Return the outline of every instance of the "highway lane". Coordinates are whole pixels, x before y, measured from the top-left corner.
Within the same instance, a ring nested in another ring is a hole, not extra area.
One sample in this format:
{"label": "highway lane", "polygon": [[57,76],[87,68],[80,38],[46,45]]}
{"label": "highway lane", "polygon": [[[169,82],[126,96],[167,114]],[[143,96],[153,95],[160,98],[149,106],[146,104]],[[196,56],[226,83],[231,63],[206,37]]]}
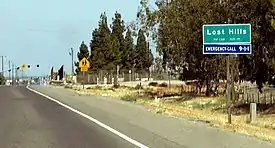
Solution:
{"label": "highway lane", "polygon": [[72,148],[135,148],[135,146],[103,128],[92,122],[59,105],[36,94],[28,90],[23,86],[14,86],[12,87],[0,87],[0,147],[3,148]]}

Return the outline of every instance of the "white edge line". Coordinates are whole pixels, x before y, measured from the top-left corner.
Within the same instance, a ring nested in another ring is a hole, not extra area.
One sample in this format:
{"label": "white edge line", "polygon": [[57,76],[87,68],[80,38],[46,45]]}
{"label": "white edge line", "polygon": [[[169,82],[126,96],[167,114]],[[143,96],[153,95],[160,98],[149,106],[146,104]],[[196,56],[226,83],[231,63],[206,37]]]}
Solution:
{"label": "white edge line", "polygon": [[26,86],[27,89],[31,91],[48,99],[68,109],[72,111],[89,120],[104,128],[109,131],[123,139],[134,145],[139,147],[140,148],[149,148],[149,147],[137,141],[114,129],[95,119],[75,109],[55,99],[42,93],[30,88],[28,87],[30,86]]}

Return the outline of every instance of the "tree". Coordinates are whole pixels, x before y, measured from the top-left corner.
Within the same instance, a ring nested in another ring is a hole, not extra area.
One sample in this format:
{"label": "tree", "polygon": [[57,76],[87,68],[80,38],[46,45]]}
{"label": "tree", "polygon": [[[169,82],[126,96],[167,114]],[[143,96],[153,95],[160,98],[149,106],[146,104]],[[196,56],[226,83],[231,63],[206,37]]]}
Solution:
{"label": "tree", "polygon": [[125,38],[125,52],[121,55],[124,55],[125,56],[123,60],[125,61],[123,63],[124,67],[124,68],[128,69],[132,69],[135,63],[135,59],[136,53],[134,47],[132,33],[130,29],[127,29],[126,35]]}
{"label": "tree", "polygon": [[114,61],[110,61],[109,54],[110,56],[111,46],[111,42],[110,33],[111,33],[107,23],[107,17],[105,11],[102,15],[101,13],[98,29],[93,32],[93,35],[92,40],[90,45],[92,49],[92,56],[93,70],[104,70],[109,69],[106,65],[111,62],[111,63]]}
{"label": "tree", "polygon": [[[274,6],[271,0],[250,0],[252,1],[246,0],[240,1],[234,0],[230,5],[231,8],[229,12],[229,17],[233,23],[250,23],[252,28],[252,40],[253,46],[252,55],[248,55],[238,56],[240,62],[239,66],[239,70],[241,74],[242,79],[249,80],[256,83],[260,91],[262,90],[263,84],[267,82],[274,73],[273,67],[271,63],[274,58],[275,52],[274,46],[275,36],[274,37],[275,30],[272,26],[272,21],[275,16],[274,10]],[[243,7],[245,9],[238,10]],[[249,9],[246,7],[250,7]]]}
{"label": "tree", "polygon": [[90,42],[90,58],[91,66],[91,70],[95,70],[93,62],[94,54],[94,50],[98,48],[100,46],[98,40],[98,28],[97,28],[93,30],[92,34],[92,38]]}
{"label": "tree", "polygon": [[163,75],[162,75],[164,71],[162,70],[164,70],[162,66],[162,64],[163,62],[161,57],[156,57],[154,60],[154,65],[153,63],[154,67],[153,72],[154,76],[158,79],[163,79]]}
{"label": "tree", "polygon": [[146,53],[147,51],[146,56],[148,56],[148,58],[145,64],[146,70],[147,68],[148,76],[148,82],[151,76],[151,73],[150,68],[153,64],[154,61],[154,57],[150,48],[149,43],[148,41],[147,46]]}
{"label": "tree", "polygon": [[123,67],[125,67],[125,62],[127,59],[127,52],[125,46],[124,36],[123,34],[125,30],[125,26],[120,13],[116,12],[115,15],[115,17],[113,19],[112,26],[111,24],[112,34],[111,32],[112,37],[115,41],[118,40],[119,49],[119,53],[117,54],[116,55],[119,62],[118,64],[122,66]]}
{"label": "tree", "polygon": [[138,33],[137,43],[136,48],[136,65],[135,67],[141,75],[141,72],[145,70],[146,71],[149,73],[149,68],[152,64],[153,60],[153,56],[149,48],[149,44],[146,41],[146,39],[143,31],[140,29]]}
{"label": "tree", "polygon": [[2,73],[0,73],[0,85],[5,85],[6,81],[6,80]]}
{"label": "tree", "polygon": [[[149,9],[147,0],[143,0],[142,6],[144,11],[141,19],[146,25],[144,26],[149,26],[147,31],[152,31],[153,26],[158,26],[157,32],[153,32],[154,34],[157,45],[157,50],[163,58],[163,68],[167,68],[177,72],[179,67],[188,70],[188,73],[192,73],[195,79],[199,80],[198,86],[199,90],[204,82],[206,82],[207,90],[207,94],[208,96],[211,88],[210,83],[212,79],[219,77],[220,69],[224,69],[225,65],[220,66],[222,62],[215,62],[220,58],[219,56],[207,55],[208,56],[202,54],[202,24],[220,23],[224,23],[226,19],[224,6],[220,4],[218,0],[187,0],[183,1],[179,0],[170,1],[170,2],[162,0],[155,2],[159,10],[152,11]],[[213,69],[217,69],[214,72]]]}
{"label": "tree", "polygon": [[78,61],[76,62],[75,63],[76,68],[77,66],[76,71],[77,75],[80,71],[79,66],[79,60],[80,62],[83,58],[87,58],[89,61],[89,51],[87,46],[84,42],[83,40],[79,48],[79,52],[77,53]]}
{"label": "tree", "polygon": [[271,0],[245,0],[241,1],[237,0],[231,0],[229,4],[226,0],[222,1],[218,0],[175,0],[170,2],[163,0],[157,1],[158,10],[153,10],[149,9],[148,0],[142,0],[141,6],[142,8],[139,15],[139,19],[146,30],[152,32],[152,28],[158,26],[157,32],[153,32],[158,46],[157,50],[163,57],[163,64],[165,68],[167,66],[173,69],[178,66],[185,68],[187,67],[201,83],[205,81],[207,86],[207,90],[210,90],[210,80],[224,78],[225,76],[225,58],[221,55],[202,55],[202,25],[207,24],[228,23],[228,19],[232,23],[250,23],[252,26],[252,44],[253,50],[252,55],[239,55],[238,57],[239,65],[238,65],[242,80],[249,80],[253,82],[256,82],[260,91],[266,81],[271,81],[275,71],[271,63],[275,54],[274,53],[274,29],[272,26],[274,15],[274,6]]}
{"label": "tree", "polygon": [[120,64],[120,44],[119,39],[115,36],[110,36],[109,39],[111,44],[110,45],[109,43],[110,47],[107,47],[111,50],[108,53],[108,55],[106,55],[107,61],[109,61],[106,66],[106,69],[109,70],[114,71],[116,67],[116,66]]}

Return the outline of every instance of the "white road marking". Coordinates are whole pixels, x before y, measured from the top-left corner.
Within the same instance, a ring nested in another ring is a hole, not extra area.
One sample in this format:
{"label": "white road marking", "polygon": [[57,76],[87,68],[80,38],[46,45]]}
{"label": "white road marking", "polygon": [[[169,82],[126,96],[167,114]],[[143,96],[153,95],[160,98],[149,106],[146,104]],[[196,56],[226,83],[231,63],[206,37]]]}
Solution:
{"label": "white road marking", "polygon": [[116,135],[132,144],[140,148],[148,148],[150,147],[146,146],[143,144],[118,131],[103,123],[89,116],[88,115],[81,112],[63,103],[51,97],[44,94],[33,89],[29,88],[29,86],[26,87],[26,88],[31,91],[40,95],[58,104],[68,109],[93,122],[102,127]]}

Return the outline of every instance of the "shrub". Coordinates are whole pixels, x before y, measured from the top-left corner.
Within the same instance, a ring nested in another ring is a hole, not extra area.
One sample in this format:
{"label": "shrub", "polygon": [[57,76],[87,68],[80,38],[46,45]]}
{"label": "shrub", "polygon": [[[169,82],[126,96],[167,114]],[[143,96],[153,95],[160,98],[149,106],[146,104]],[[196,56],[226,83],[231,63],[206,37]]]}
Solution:
{"label": "shrub", "polygon": [[95,85],[95,89],[102,89],[102,87],[97,85],[96,87]]}
{"label": "shrub", "polygon": [[149,86],[153,86],[154,87],[158,86],[158,83],[156,82],[151,82],[147,85]]}
{"label": "shrub", "polygon": [[168,87],[168,84],[164,82],[160,84],[159,87]]}
{"label": "shrub", "polygon": [[68,85],[65,85],[64,88],[71,89],[72,89],[72,86]]}
{"label": "shrub", "polygon": [[117,84],[115,84],[114,83],[113,88],[119,88],[121,86]]}
{"label": "shrub", "polygon": [[135,89],[143,89],[142,85],[141,84],[137,84],[135,87]]}
{"label": "shrub", "polygon": [[133,102],[137,100],[137,96],[133,95],[128,95],[121,97],[121,100],[126,101]]}

